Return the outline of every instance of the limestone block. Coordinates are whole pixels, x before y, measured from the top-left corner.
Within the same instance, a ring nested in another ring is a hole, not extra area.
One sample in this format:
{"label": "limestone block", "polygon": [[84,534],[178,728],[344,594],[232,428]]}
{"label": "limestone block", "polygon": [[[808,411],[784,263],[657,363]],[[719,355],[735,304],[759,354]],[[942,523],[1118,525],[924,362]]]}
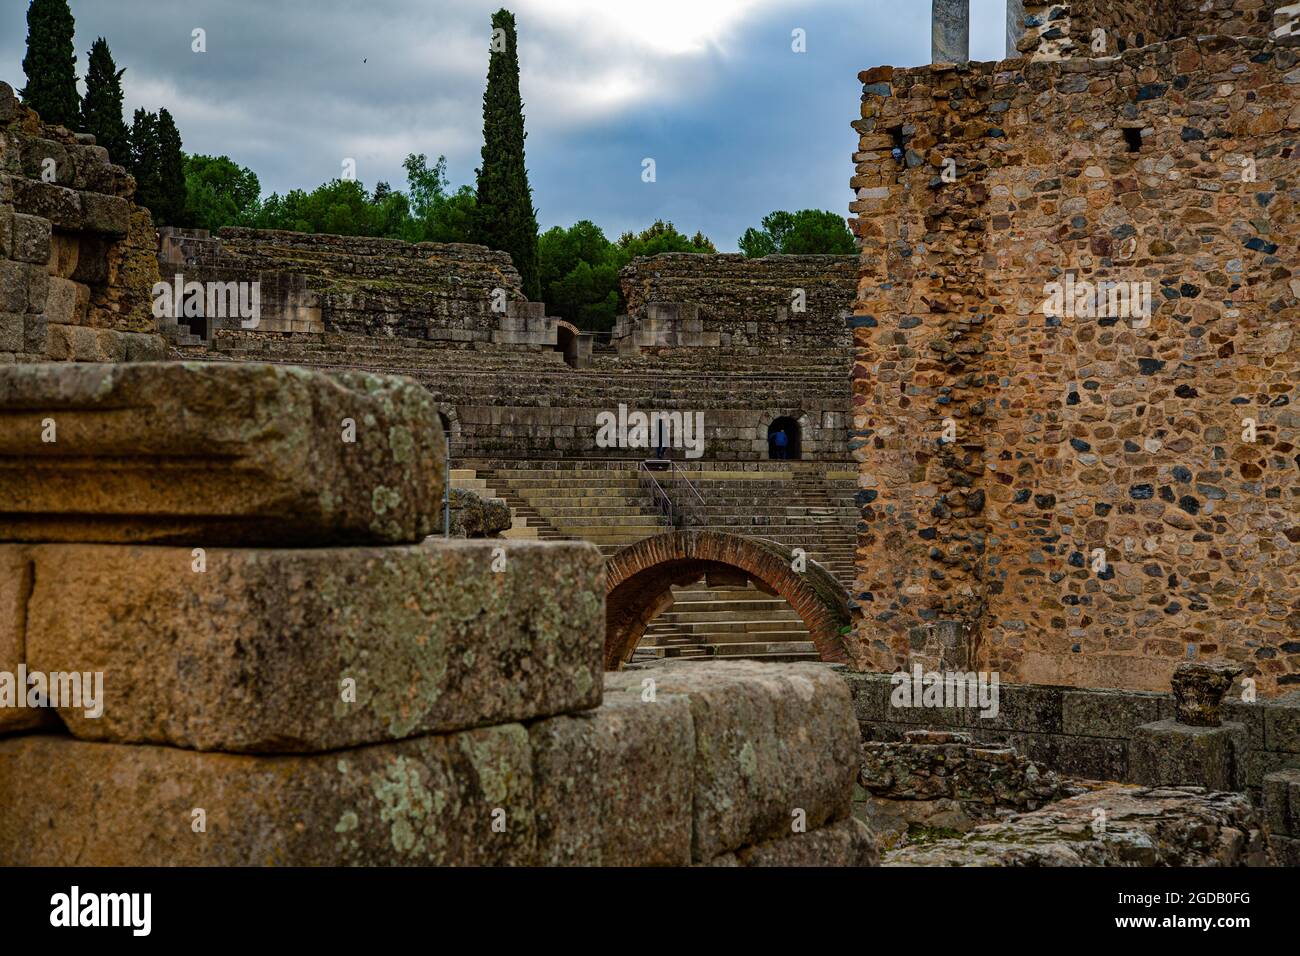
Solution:
{"label": "limestone block", "polygon": [[[523,726],[510,724],[445,736],[431,736],[322,755],[273,757],[201,753],[176,748],[81,742],[63,736],[25,735],[0,741],[0,865],[173,866],[499,865],[531,863],[534,854],[528,738]],[[203,832],[196,832],[197,811],[202,811]]]}
{"label": "limestone block", "polygon": [[[10,261],[0,261],[0,311],[18,313],[26,311],[28,303],[28,290],[31,280],[31,270],[37,268],[29,264]],[[37,309],[43,308],[43,300],[35,303]]]}
{"label": "limestone block", "polygon": [[120,333],[124,341],[126,356],[125,360],[132,362],[144,362],[165,360],[167,356],[167,349],[166,342],[161,335],[150,333]]}
{"label": "limestone block", "polygon": [[[86,740],[159,744],[237,752],[310,752],[553,715],[599,705],[604,638],[603,561],[596,547],[578,542],[433,540],[422,545],[315,549],[206,549],[199,572],[190,548],[99,545],[34,545],[35,585],[27,610],[26,660],[30,670],[104,673],[103,716],[89,719],[75,707],[60,712],[71,733]],[[492,571],[496,545],[505,546],[504,571]]]}
{"label": "limestone block", "polygon": [[[325,374],[292,367],[255,364],[143,362],[117,365],[27,365],[0,371],[0,405],[9,411],[0,424],[0,513],[0,539],[35,541],[130,541],[198,545],[249,544],[298,545],[415,542],[431,532],[439,511],[446,447],[432,396],[409,378],[361,373]],[[47,418],[57,425],[57,441],[41,441]]]}
{"label": "limestone block", "polygon": [[1233,790],[1242,787],[1248,739],[1246,728],[1242,724],[1226,722],[1217,727],[1189,726],[1171,719],[1141,725],[1135,729],[1129,744],[1129,771],[1132,782],[1146,786],[1173,786],[1190,785],[1215,790]]}
{"label": "limestone block", "polygon": [[814,664],[792,664],[671,662],[658,666],[606,675],[606,699],[640,699],[646,678],[652,680],[655,695],[685,695],[689,700],[695,731],[695,765],[693,861],[700,862],[732,850],[790,834],[796,820],[810,830],[850,815],[860,736],[847,684],[829,668]]}
{"label": "limestone block", "polygon": [[689,704],[683,697],[666,696],[643,702],[639,697],[623,696],[608,700],[597,709],[538,722],[529,729],[533,753],[534,793],[539,862],[543,865],[638,866],[689,864],[691,859],[694,734]]}

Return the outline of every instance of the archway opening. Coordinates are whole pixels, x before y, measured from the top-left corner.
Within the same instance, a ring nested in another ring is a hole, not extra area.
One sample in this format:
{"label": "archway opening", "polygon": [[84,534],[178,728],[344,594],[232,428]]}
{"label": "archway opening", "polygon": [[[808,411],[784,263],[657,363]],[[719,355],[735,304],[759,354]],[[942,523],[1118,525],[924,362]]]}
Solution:
{"label": "archway opening", "polygon": [[576,329],[566,323],[556,323],[556,344],[553,350],[562,353],[565,363],[571,367],[576,367],[578,358],[578,347],[579,335]]}
{"label": "archway opening", "polygon": [[606,669],[615,670],[631,659],[651,623],[679,602],[679,594],[700,582],[719,588],[753,588],[762,594],[779,596],[797,615],[820,660],[850,663],[861,658],[852,628],[849,597],[843,586],[826,569],[796,553],[789,547],[768,540],[708,530],[674,532],[643,539],[609,556],[606,568]]}
{"label": "archway opening", "polygon": [[768,457],[772,460],[798,460],[802,458],[801,437],[801,428],[797,420],[788,416],[779,416],[768,425]]}

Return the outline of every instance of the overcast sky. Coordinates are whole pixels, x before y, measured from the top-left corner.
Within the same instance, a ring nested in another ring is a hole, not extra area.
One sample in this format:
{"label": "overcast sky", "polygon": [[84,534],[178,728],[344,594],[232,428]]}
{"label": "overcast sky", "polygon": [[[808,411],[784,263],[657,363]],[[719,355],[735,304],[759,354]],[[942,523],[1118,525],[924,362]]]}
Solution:
{"label": "overcast sky", "polygon": [[[611,237],[665,217],[689,234],[700,228],[723,250],[734,250],[739,235],[773,209],[824,208],[847,216],[860,70],[881,64],[914,65],[928,61],[930,0],[516,0],[508,5],[518,20],[529,173],[541,229],[591,218]],[[405,189],[401,160],[409,153],[446,154],[451,184],[472,183],[481,145],[481,110],[492,14],[501,0],[75,0],[77,73],[84,76],[89,46],[104,35],[124,76],[127,120],[136,107],[170,109],[189,153],[224,154],[256,171],[265,193],[312,187],[340,175],[344,158],[355,158],[358,178],[369,188],[380,179]],[[7,0],[0,9],[0,78],[21,88],[26,2]],[[978,60],[1003,57],[1005,0],[972,0],[972,56]],[[206,53],[191,51],[193,29],[206,30]],[[656,182],[641,181],[645,158],[655,159]],[[806,53],[792,51],[792,30],[804,30]]]}

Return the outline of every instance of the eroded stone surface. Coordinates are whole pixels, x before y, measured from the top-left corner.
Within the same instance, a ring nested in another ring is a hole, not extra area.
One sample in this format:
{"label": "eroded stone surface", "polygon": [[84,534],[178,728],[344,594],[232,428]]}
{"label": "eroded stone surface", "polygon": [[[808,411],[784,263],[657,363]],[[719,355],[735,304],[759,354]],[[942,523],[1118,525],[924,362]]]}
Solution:
{"label": "eroded stone surface", "polygon": [[534,856],[528,736],[523,726],[510,724],[447,736],[432,736],[321,755],[272,757],[198,753],[177,748],[81,742],[64,737],[29,734],[0,742],[0,865],[85,866],[132,866],[503,865],[532,863]]}
{"label": "eroded stone surface", "polygon": [[683,695],[688,699],[695,731],[694,836],[692,856],[698,863],[726,852],[790,834],[797,819],[810,831],[849,816],[860,741],[847,686],[829,667],[813,664],[765,664],[754,662],[672,662],[606,676],[606,700],[639,699],[650,687],[656,696]]}
{"label": "eroded stone surface", "polygon": [[[244,752],[316,751],[556,714],[599,705],[603,641],[602,560],[595,546],[578,542],[505,542],[505,570],[493,572],[493,543],[433,538],[422,545],[315,549],[207,549],[203,572],[196,572],[191,551],[183,548],[97,545],[34,545],[35,588],[28,605],[27,664],[36,670],[104,672],[104,715],[92,720],[73,707],[60,710],[68,729],[81,738]],[[355,704],[343,699],[353,681]]]}
{"label": "eroded stone surface", "polygon": [[1181,662],[1175,669],[1171,681],[1174,698],[1176,719],[1181,723],[1189,726],[1216,727],[1221,724],[1220,710],[1223,698],[1235,679],[1242,671],[1241,665],[1220,661]]}
{"label": "eroded stone surface", "polygon": [[474,538],[483,537],[496,537],[512,527],[512,518],[510,510],[503,499],[484,497],[471,490],[452,488],[450,492],[450,515],[449,530],[451,535]]}
{"label": "eroded stone surface", "polygon": [[288,545],[415,542],[432,532],[439,516],[446,451],[436,405],[425,390],[406,378],[357,372],[323,373],[274,365],[181,363],[41,364],[0,369],[0,405],[9,410],[0,425],[0,539],[28,541],[123,541],[199,545],[236,544]]}
{"label": "eroded stone surface", "polygon": [[1221,866],[1266,865],[1270,861],[1259,814],[1244,793],[1211,792],[1194,787],[1161,789],[1112,786],[1054,803],[1045,808],[1001,822],[979,827],[962,837],[907,847],[885,854],[885,866]]}
{"label": "eroded stone surface", "polygon": [[539,862],[544,865],[638,866],[687,865],[691,860],[695,743],[694,728],[688,702],[680,696],[665,695],[652,702],[629,696],[614,696],[592,711],[537,722],[530,727]]}

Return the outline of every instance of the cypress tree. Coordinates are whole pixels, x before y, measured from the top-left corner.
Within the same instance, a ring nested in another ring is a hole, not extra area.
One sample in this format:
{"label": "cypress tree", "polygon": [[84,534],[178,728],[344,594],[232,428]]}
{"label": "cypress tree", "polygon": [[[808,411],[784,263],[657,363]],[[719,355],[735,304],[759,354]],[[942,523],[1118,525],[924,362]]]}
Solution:
{"label": "cypress tree", "polygon": [[477,170],[476,240],[491,248],[508,252],[521,276],[525,295],[532,301],[540,298],[537,225],[525,163],[524,141],[526,137],[520,92],[515,18],[508,10],[501,9],[492,16],[494,42],[491,49],[487,82],[483,103],[484,133],[481,168]]}
{"label": "cypress tree", "polygon": [[160,209],[157,214],[164,225],[185,226],[186,190],[185,161],[179,132],[168,110],[159,109],[157,121],[159,164]]}
{"label": "cypress tree", "polygon": [[157,115],[138,108],[134,113],[131,134],[131,171],[136,181],[135,202],[149,209],[155,219],[161,220],[164,205],[162,197],[161,156]]}
{"label": "cypress tree", "polygon": [[88,54],[88,70],[86,76],[86,93],[82,105],[83,130],[95,135],[97,144],[107,149],[113,162],[129,168],[131,163],[129,134],[123,119],[123,94],[121,80],[125,70],[117,70],[106,40],[101,37],[96,40]]}
{"label": "cypress tree", "polygon": [[75,130],[79,125],[81,114],[80,98],[77,90],[73,41],[75,25],[67,0],[32,0],[27,13],[28,32],[26,52],[22,64],[28,82],[21,92],[23,103],[37,111],[45,122],[59,124]]}

